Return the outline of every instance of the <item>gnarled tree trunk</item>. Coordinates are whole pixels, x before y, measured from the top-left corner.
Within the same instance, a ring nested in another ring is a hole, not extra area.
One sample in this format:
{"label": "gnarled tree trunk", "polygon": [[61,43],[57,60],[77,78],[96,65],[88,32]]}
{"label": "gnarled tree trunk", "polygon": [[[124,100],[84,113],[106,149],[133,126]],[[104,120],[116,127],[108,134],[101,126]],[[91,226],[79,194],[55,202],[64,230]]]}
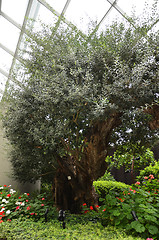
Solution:
{"label": "gnarled tree trunk", "polygon": [[[93,181],[103,175],[107,167],[105,160],[107,153],[107,149],[109,140],[112,130],[120,124],[120,115],[116,113],[111,115],[111,117],[105,121],[99,121],[94,124],[91,135],[82,153],[79,159],[79,149],[76,149],[71,152],[71,157],[68,153],[67,157],[58,159],[59,167],[56,173],[56,176],[54,180],[54,185],[53,187],[55,204],[61,209],[67,209],[74,213],[79,212],[83,203],[95,206],[98,200],[95,191],[93,187]],[[65,143],[68,148],[67,143]]]}

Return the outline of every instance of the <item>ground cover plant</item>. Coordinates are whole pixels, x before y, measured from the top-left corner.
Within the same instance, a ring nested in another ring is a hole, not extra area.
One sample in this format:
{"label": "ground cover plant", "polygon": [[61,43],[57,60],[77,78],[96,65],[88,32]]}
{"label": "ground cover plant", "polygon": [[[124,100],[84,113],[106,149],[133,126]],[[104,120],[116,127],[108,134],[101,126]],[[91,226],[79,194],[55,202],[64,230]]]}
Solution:
{"label": "ground cover plant", "polygon": [[86,220],[82,222],[82,217],[78,219],[77,215],[66,220],[66,229],[62,229],[61,225],[57,220],[53,220],[49,222],[45,223],[46,222],[40,221],[36,222],[30,219],[26,219],[25,221],[21,221],[16,219],[11,222],[1,223],[0,226],[0,237],[9,240],[18,240],[29,239],[46,240],[51,239],[58,240],[56,239],[73,240],[78,240],[76,239],[85,240],[101,240],[110,239],[114,240],[118,239],[122,240],[126,239],[127,240],[144,240],[143,238],[131,236],[127,235],[123,230],[119,230],[112,226],[104,227],[99,223],[94,223]]}
{"label": "ground cover plant", "polygon": [[[106,238],[113,239],[141,239],[151,239],[156,240],[159,236],[159,189],[153,189],[155,177],[151,174],[142,178],[149,183],[146,186],[138,181],[133,185],[130,186],[119,182],[107,180],[104,185],[104,181],[95,182],[95,188],[98,189],[99,197],[99,205],[91,206],[83,202],[81,215],[73,215],[66,211],[66,229],[62,229],[62,224],[58,220],[58,213],[57,209],[53,207],[53,203],[44,193],[34,195],[31,199],[28,193],[21,194],[12,189],[11,186],[0,186],[0,204],[1,208],[0,213],[0,237],[11,239],[76,239],[80,236],[80,239],[102,239]],[[28,223],[30,227],[28,229]]]}
{"label": "ground cover plant", "polygon": [[[143,146],[148,147],[158,139],[159,117],[159,50],[158,45],[159,31],[153,31],[153,27],[158,21],[158,1],[154,1],[152,9],[146,9],[140,19],[135,18],[130,21],[121,23],[115,22],[110,26],[106,26],[105,31],[86,35],[82,34],[78,29],[64,26],[59,22],[62,18],[53,26],[42,25],[42,30],[33,32],[28,29],[23,50],[20,55],[21,60],[20,72],[16,71],[12,74],[12,80],[8,86],[6,98],[7,111],[4,117],[4,125],[7,137],[11,144],[11,161],[14,171],[14,176],[21,182],[30,181],[35,182],[38,178],[51,183],[53,191],[55,204],[61,208],[67,209],[74,213],[80,211],[81,205],[85,202],[90,205],[95,205],[96,200],[93,188],[93,182],[103,175],[108,166],[105,160],[111,147],[117,148],[129,143],[130,149],[137,141],[140,151]],[[19,86],[13,83],[20,82]]]}

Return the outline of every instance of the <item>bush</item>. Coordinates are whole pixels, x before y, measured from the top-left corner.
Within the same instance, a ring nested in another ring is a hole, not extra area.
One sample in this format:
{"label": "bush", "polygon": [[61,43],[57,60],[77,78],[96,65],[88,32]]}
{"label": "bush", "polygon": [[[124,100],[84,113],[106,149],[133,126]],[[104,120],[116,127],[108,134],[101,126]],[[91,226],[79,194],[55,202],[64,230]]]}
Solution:
{"label": "bush", "polygon": [[[39,220],[40,218],[44,218],[44,217],[46,210],[50,208],[51,210],[55,212],[55,210],[52,206],[53,203],[50,201],[48,201],[47,196],[44,194],[39,194],[35,196],[33,197],[35,198],[30,198],[29,193],[27,193],[21,194],[12,189],[11,186],[9,186],[3,185],[5,186],[0,186],[0,224],[4,221],[10,221],[16,218],[32,218],[36,220]],[[48,213],[52,215],[54,214],[52,213]]]}
{"label": "bush", "polygon": [[104,175],[97,180],[100,181],[115,181],[114,177],[112,176],[110,172],[106,171]]}
{"label": "bush", "polygon": [[154,178],[159,179],[159,161],[157,162],[156,160],[154,164],[151,164],[147,167],[143,169],[145,170],[141,170],[140,173],[140,174],[137,179],[140,181],[140,178],[141,180],[144,176],[148,176],[152,174],[154,177]]}
{"label": "bush", "polygon": [[[109,191],[109,192],[103,200],[103,204],[100,208],[100,211],[102,219],[102,223],[105,225],[112,225],[121,228],[125,229],[135,235],[138,234],[145,238],[154,237],[152,238],[159,239],[159,199],[158,194],[153,193],[144,191],[144,190],[139,188],[139,182],[137,182],[137,187],[133,187],[128,190],[125,188],[119,193],[113,189]],[[135,214],[133,218],[133,213]]]}
{"label": "bush", "polygon": [[117,191],[118,193],[122,191],[121,190],[130,188],[130,186],[125,184],[125,183],[114,181],[94,181],[93,185],[94,185],[96,191],[100,198],[105,198],[106,196],[109,192],[111,190]]}
{"label": "bush", "polygon": [[155,193],[159,191],[159,162],[155,162],[155,164],[153,165],[151,164],[143,170],[141,172],[140,170],[140,175],[136,178],[139,183],[140,181],[140,187],[145,190],[148,191],[154,192]]}

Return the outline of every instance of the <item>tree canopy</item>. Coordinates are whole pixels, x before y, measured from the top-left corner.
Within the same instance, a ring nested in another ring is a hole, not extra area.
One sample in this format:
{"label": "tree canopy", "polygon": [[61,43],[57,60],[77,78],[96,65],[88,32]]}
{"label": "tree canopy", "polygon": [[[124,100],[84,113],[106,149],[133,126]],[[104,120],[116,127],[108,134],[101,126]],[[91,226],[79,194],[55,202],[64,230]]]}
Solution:
{"label": "tree canopy", "polygon": [[[106,157],[108,153],[108,147],[116,147],[123,144],[133,144],[137,143],[141,146],[148,146],[154,142],[154,138],[158,138],[158,133],[156,129],[150,127],[150,124],[157,116],[153,114],[153,105],[158,109],[159,85],[159,47],[158,42],[159,36],[159,32],[149,32],[152,22],[147,22],[140,25],[134,23],[129,25],[114,23],[101,33],[96,33],[90,37],[83,37],[77,29],[59,27],[55,32],[55,27],[44,26],[41,32],[31,33],[25,40],[28,47],[22,53],[24,72],[24,77],[20,79],[20,88],[16,86],[9,88],[8,103],[8,110],[4,118],[4,125],[6,130],[6,134],[12,145],[11,160],[15,175],[20,181],[34,181],[42,177],[48,181],[52,180],[57,168],[60,164],[60,158],[72,157],[78,161],[78,165],[82,170],[82,161],[85,151],[88,151],[89,143],[92,141],[95,146],[95,137],[93,140],[93,135],[100,127],[100,135],[104,137],[101,141],[103,151],[98,154]],[[19,74],[15,72],[13,76],[16,80]],[[101,162],[97,161],[96,166]],[[76,152],[76,158],[73,157]]]}

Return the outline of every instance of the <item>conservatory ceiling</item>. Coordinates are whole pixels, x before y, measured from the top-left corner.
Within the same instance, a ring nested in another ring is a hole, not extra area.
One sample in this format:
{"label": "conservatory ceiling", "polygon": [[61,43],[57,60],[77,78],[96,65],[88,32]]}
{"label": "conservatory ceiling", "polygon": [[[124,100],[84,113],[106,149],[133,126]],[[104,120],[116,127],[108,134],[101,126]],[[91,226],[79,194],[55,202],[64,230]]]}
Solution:
{"label": "conservatory ceiling", "polygon": [[[96,27],[91,28],[91,35],[96,31],[100,31],[107,25],[116,19],[120,21],[128,21],[134,9],[136,15],[140,15],[145,5],[145,0],[44,0],[0,0],[0,99],[2,99],[6,84],[9,80],[12,81],[11,77],[11,73],[16,64],[16,62],[20,60],[18,54],[18,49],[22,48],[22,42],[26,29],[27,22],[31,17],[31,19],[40,20],[46,24],[50,24],[58,22],[59,25],[62,24],[74,25],[84,33],[84,34],[88,32],[88,28],[90,21],[94,22]],[[34,29],[39,27],[38,23],[34,23]],[[152,5],[153,0],[147,0],[148,4]],[[59,16],[63,16],[60,19]]]}

